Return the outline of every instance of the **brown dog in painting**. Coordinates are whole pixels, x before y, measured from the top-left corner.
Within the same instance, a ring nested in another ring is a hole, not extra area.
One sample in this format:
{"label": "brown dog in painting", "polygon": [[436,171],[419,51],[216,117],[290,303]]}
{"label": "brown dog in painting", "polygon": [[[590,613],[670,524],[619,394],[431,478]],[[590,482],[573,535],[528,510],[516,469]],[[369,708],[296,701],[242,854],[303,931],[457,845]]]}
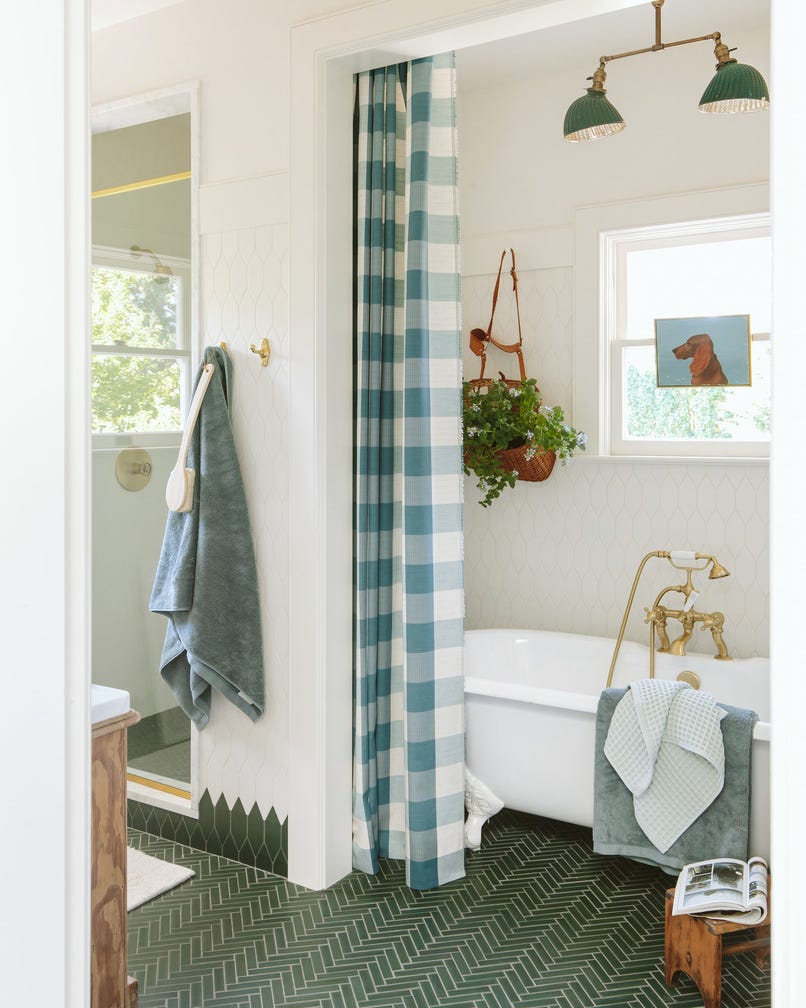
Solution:
{"label": "brown dog in painting", "polygon": [[692,386],[705,386],[728,385],[729,381],[722,368],[714,351],[712,339],[707,333],[691,335],[685,343],[673,349],[673,354],[678,360],[693,359],[689,367]]}

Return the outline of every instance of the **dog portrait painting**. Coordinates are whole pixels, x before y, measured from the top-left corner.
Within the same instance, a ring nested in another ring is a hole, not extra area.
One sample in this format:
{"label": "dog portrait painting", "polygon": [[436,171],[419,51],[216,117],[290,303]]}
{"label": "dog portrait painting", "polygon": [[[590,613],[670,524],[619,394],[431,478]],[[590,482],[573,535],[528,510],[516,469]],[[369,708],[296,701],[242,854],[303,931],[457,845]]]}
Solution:
{"label": "dog portrait painting", "polygon": [[747,386],[751,385],[750,354],[750,315],[735,315],[655,320],[656,339],[657,383],[658,387],[694,387]]}

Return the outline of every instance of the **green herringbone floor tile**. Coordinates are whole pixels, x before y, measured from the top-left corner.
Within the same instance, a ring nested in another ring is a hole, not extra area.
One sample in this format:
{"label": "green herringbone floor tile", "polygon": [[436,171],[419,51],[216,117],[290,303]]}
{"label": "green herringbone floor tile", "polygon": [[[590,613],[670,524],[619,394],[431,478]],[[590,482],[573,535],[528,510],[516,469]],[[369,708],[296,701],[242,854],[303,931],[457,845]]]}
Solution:
{"label": "green herringbone floor tile", "polygon": [[[312,893],[276,876],[132,830],[129,843],[147,852],[193,868],[197,877],[129,914],[129,971],[139,978],[141,1008],[699,1008],[701,1001],[692,982],[683,977],[679,988],[669,989],[663,981],[663,905],[669,877],[647,866],[592,854],[590,831],[506,811],[485,827],[483,849],[467,857],[467,878],[436,891],[420,893],[407,889],[402,865],[386,861],[377,877],[354,873],[326,892]],[[751,956],[739,955],[726,961],[723,971],[723,1008],[771,1008],[769,973],[758,971]]]}

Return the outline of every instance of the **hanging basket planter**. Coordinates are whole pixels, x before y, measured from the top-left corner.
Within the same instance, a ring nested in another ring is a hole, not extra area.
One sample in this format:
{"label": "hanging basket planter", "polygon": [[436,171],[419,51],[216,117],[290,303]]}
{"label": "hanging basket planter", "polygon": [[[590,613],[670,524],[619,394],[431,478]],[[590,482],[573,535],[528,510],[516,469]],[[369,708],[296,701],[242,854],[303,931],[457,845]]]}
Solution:
{"label": "hanging basket planter", "polygon": [[550,450],[534,453],[529,457],[529,446],[525,443],[514,448],[501,450],[497,454],[503,468],[510,472],[515,472],[517,481],[538,482],[546,480],[553,470],[556,460],[556,453]]}
{"label": "hanging basket planter", "polygon": [[534,379],[525,379],[520,382],[499,378],[481,389],[473,382],[463,383],[464,470],[466,475],[476,475],[481,506],[488,507],[507,487],[514,488],[517,481],[542,482],[551,474],[558,457],[564,461],[585,447],[586,436],[567,425],[561,407],[544,407]]}
{"label": "hanging basket planter", "polygon": [[[510,250],[512,261],[511,273],[518,321],[518,342],[506,345],[493,336],[493,324],[505,252],[501,256],[493,294],[492,313],[487,329],[475,328],[470,332],[470,349],[481,361],[480,376],[462,384],[464,474],[477,476],[477,486],[483,495],[480,504],[487,508],[505,487],[514,488],[516,481],[543,482],[551,474],[558,455],[564,462],[585,445],[585,435],[566,425],[561,407],[544,407],[535,379],[527,378],[522,350],[523,338],[521,328],[514,251]],[[517,357],[520,379],[508,379],[499,371],[500,378],[493,379],[484,377],[487,351],[490,345]]]}

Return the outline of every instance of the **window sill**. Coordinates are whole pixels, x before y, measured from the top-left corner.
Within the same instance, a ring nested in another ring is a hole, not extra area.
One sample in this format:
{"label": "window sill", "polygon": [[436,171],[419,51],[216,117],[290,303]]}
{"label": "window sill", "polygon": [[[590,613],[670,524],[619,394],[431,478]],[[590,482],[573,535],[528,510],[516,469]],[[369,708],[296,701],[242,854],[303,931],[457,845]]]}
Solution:
{"label": "window sill", "polygon": [[602,463],[635,464],[641,465],[652,464],[699,466],[706,465],[731,466],[769,466],[769,457],[707,456],[634,455],[598,455],[585,453],[573,457],[570,463]]}
{"label": "window sill", "polygon": [[132,432],[110,433],[92,433],[91,438],[91,447],[93,451],[102,450],[110,450],[117,451],[129,447],[149,448],[166,447],[178,447],[182,439],[182,431],[174,432]]}

